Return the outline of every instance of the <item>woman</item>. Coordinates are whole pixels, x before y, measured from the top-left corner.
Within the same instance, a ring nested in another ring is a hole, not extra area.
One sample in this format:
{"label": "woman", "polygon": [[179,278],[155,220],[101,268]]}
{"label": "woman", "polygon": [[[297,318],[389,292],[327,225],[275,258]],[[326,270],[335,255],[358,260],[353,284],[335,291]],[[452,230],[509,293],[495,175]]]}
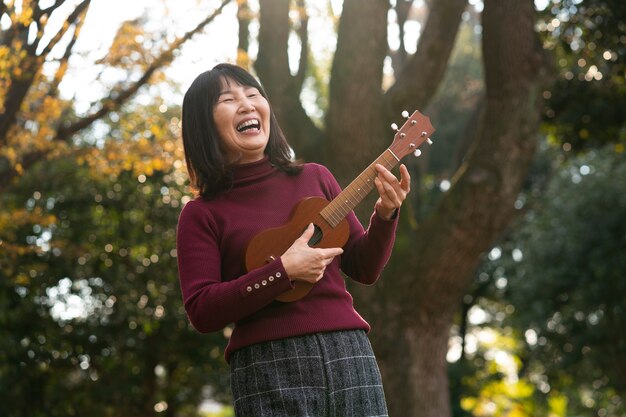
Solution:
{"label": "woman", "polygon": [[[311,248],[307,244],[314,231],[311,224],[283,255],[254,270],[245,271],[244,254],[249,240],[263,230],[285,224],[294,205],[303,198],[317,195],[331,200],[342,190],[327,169],[317,164],[298,164],[291,159],[291,152],[272,111],[265,92],[255,78],[242,68],[228,64],[221,64],[197,77],[185,94],[183,105],[183,141],[188,173],[199,196],[185,205],[180,216],[177,235],[179,273],[185,308],[192,324],[200,332],[218,331],[231,323],[235,324],[225,355],[231,367],[231,382],[236,416],[384,416],[387,411],[378,367],[366,334],[370,327],[355,310],[340,271],[359,282],[370,285],[376,281],[391,253],[397,224],[397,212],[409,191],[410,177],[405,166],[400,167],[401,181],[382,166],[377,166],[376,187],[380,195],[366,232],[352,212],[348,217],[351,237],[343,248]],[[275,301],[276,297],[293,288],[296,280],[315,284],[310,292],[300,300],[287,303]]]}

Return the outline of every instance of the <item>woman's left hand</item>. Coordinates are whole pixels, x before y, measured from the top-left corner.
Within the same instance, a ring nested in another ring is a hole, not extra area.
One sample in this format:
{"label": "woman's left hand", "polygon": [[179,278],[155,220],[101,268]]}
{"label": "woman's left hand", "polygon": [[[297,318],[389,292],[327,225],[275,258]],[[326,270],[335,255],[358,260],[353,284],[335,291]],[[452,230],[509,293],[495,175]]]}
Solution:
{"label": "woman's left hand", "polygon": [[381,165],[377,163],[376,168],[378,175],[375,179],[375,185],[380,196],[375,205],[376,211],[381,218],[388,220],[392,219],[410,191],[410,176],[408,170],[403,163],[400,167],[400,180],[397,179],[391,172]]}

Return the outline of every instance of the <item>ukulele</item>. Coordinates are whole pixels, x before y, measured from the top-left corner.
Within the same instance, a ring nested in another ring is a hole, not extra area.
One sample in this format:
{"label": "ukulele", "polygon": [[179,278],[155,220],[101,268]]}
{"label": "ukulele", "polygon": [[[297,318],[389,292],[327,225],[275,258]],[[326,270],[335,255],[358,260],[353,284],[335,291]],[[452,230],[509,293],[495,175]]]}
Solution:
{"label": "ukulele", "polygon": [[[265,230],[251,239],[246,250],[245,264],[248,271],[262,266],[280,257],[312,222],[315,230],[308,243],[309,247],[324,248],[343,247],[349,238],[349,227],[346,217],[369,193],[374,187],[374,180],[378,174],[374,166],[379,163],[390,170],[405,156],[411,153],[418,157],[421,153],[419,147],[423,142],[432,143],[429,137],[435,130],[431,124],[429,118],[416,110],[410,115],[405,111],[401,114],[408,119],[399,130],[395,123],[390,126],[396,131],[392,144],[335,198],[331,202],[321,197],[311,197],[303,199],[295,205],[286,224],[282,226]],[[289,302],[299,300],[308,294],[314,284],[301,281],[294,281],[294,288],[283,293],[276,297],[276,301]]]}

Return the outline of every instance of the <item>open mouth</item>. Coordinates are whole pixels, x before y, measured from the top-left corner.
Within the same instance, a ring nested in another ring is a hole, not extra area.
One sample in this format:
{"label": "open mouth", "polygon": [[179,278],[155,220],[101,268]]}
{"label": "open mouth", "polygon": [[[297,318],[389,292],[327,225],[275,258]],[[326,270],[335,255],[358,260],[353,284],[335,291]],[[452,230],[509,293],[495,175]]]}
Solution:
{"label": "open mouth", "polygon": [[251,119],[243,122],[239,124],[235,129],[239,132],[243,132],[252,129],[260,130],[260,124],[259,120],[255,119]]}

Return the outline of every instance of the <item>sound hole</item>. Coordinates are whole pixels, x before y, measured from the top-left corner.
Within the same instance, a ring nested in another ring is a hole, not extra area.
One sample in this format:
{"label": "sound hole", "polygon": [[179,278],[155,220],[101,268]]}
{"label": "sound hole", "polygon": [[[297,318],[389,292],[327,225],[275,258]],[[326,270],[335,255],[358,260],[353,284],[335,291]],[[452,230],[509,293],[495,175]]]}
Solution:
{"label": "sound hole", "polygon": [[320,227],[319,226],[314,224],[314,232],[308,243],[309,246],[312,247],[319,243],[322,239],[323,237],[323,233]]}

